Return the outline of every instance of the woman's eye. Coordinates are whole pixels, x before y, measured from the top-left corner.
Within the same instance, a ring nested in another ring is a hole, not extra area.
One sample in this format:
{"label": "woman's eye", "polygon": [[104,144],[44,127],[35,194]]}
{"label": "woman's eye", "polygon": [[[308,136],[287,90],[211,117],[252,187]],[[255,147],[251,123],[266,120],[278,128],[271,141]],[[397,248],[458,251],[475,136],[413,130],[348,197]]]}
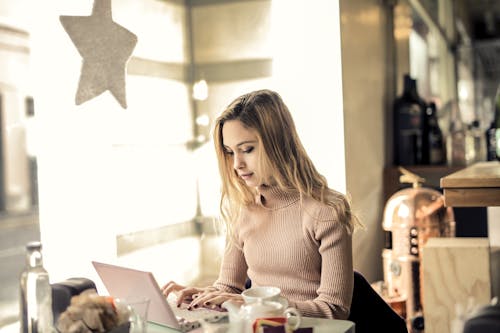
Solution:
{"label": "woman's eye", "polygon": [[233,156],[231,155],[235,154],[231,151],[227,151],[227,150],[223,152],[227,155]]}
{"label": "woman's eye", "polygon": [[250,147],[242,151],[245,153],[249,153],[253,151],[254,149],[254,147]]}

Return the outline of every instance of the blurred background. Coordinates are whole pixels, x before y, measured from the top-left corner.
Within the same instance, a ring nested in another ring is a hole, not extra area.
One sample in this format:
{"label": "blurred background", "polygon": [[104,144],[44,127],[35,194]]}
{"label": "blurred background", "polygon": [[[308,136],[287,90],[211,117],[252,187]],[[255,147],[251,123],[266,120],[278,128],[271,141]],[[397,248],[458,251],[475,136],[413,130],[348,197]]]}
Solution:
{"label": "blurred background", "polygon": [[[367,228],[354,234],[354,265],[370,281],[382,280],[383,209],[390,196],[406,185],[400,183],[394,154],[393,103],[403,92],[404,74],[414,78],[420,99],[434,103],[443,138],[449,142],[457,123],[467,136],[474,131],[485,134],[493,120],[500,73],[500,2],[492,0],[311,0],[112,0],[113,20],[135,34],[139,39],[126,68],[127,109],[122,109],[109,91],[80,105],[74,105],[82,58],[58,20],[60,15],[86,16],[92,13],[93,0],[64,1],[0,0],[0,283],[0,329],[7,328],[18,319],[18,277],[24,265],[24,245],[31,240],[43,241],[44,262],[53,283],[73,276],[86,276],[100,283],[89,261],[98,260],[152,271],[160,284],[171,280],[202,285],[212,282],[217,275],[224,239],[218,221],[219,179],[211,135],[212,122],[232,99],[251,90],[270,88],[280,93],[292,112],[304,145],[321,173],[327,177],[330,186],[351,196],[355,210]],[[478,208],[456,209],[457,236],[482,237],[499,233],[490,220],[499,218],[492,209]],[[464,148],[462,159],[448,155],[438,163],[415,163],[408,168],[430,180],[428,186],[439,189],[439,178],[487,157]]]}

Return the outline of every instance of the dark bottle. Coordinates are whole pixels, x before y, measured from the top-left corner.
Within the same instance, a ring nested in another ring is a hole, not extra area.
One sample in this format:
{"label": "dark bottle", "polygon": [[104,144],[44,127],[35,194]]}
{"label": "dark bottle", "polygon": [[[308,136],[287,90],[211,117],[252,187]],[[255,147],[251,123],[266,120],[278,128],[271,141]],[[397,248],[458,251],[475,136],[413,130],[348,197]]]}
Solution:
{"label": "dark bottle", "polygon": [[404,77],[404,87],[402,95],[396,98],[393,106],[394,120],[394,141],[395,165],[414,165],[429,164],[429,159],[428,148],[428,141],[424,139],[425,113],[426,104],[419,96],[417,90],[416,81],[407,74]]}
{"label": "dark bottle", "polygon": [[445,164],[446,161],[445,144],[442,132],[438,122],[436,106],[434,102],[430,102],[426,110],[426,127],[424,131],[426,134],[425,140],[427,140],[428,150],[428,158],[429,164],[434,165],[440,165]]}
{"label": "dark bottle", "polygon": [[499,86],[497,91],[497,95],[495,97],[495,141],[497,156],[497,160],[499,160],[500,162],[500,86]]}
{"label": "dark bottle", "polygon": [[487,157],[487,161],[492,161],[497,160],[496,145],[496,128],[495,121],[493,120],[490,125],[485,134],[486,135]]}
{"label": "dark bottle", "polygon": [[495,113],[494,118],[486,132],[487,157],[487,161],[500,160],[500,86],[499,86],[495,97],[494,106]]}

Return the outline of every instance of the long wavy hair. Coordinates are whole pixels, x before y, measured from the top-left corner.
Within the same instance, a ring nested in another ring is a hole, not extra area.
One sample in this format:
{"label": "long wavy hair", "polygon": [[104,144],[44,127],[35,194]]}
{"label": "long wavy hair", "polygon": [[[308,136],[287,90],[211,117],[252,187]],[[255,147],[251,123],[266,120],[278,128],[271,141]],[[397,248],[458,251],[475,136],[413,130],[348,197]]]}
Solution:
{"label": "long wavy hair", "polygon": [[250,187],[239,177],[233,167],[231,156],[225,153],[222,132],[225,122],[233,120],[239,120],[244,127],[255,132],[259,144],[259,163],[258,170],[260,175],[272,175],[272,179],[266,179],[285,191],[294,191],[299,193],[301,198],[310,197],[335,209],[339,220],[350,233],[359,222],[351,210],[350,202],[346,196],[329,188],[326,179],[316,169],[306,152],[298,136],[291,114],[279,94],[270,90],[259,90],[242,95],[229,104],[216,121],[213,134],[214,141],[222,184],[220,207],[221,214],[229,232],[233,230],[242,208],[247,205],[255,203],[256,193],[256,188]]}

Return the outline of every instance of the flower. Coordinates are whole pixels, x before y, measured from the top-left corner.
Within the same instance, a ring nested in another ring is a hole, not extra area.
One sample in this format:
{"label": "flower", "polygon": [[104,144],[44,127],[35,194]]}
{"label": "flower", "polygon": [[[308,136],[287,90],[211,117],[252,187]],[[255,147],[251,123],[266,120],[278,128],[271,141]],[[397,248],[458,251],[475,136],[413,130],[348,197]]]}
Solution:
{"label": "flower", "polygon": [[99,296],[94,289],[89,289],[78,295],[72,297],[71,302],[67,309],[61,314],[56,324],[57,329],[62,333],[102,333],[110,331],[127,322],[130,315],[130,308],[122,307],[117,307],[113,298],[108,296]]}

